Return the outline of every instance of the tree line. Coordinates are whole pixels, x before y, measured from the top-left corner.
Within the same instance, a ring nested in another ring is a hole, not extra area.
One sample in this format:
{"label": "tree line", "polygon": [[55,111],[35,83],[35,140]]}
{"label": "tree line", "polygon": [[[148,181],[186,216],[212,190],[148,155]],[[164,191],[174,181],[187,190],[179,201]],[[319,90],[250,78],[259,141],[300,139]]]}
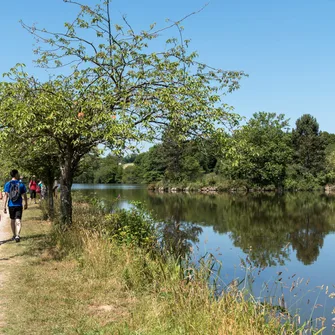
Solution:
{"label": "tree line", "polygon": [[225,188],[241,187],[261,189],[294,190],[309,190],[319,188],[327,184],[335,183],[335,135],[320,130],[316,118],[308,114],[303,115],[297,120],[293,129],[289,129],[289,121],[281,114],[260,112],[255,114],[246,123],[230,132],[222,133],[218,130],[207,137],[184,141],[180,141],[177,133],[178,129],[167,129],[163,135],[162,142],[153,146],[146,152],[131,156],[129,161],[134,164],[122,165],[126,168],[122,168],[116,163],[123,161],[116,157],[110,156],[101,159],[101,165],[95,172],[95,177],[91,177],[91,182],[126,183],[138,183],[189,187],[214,186]]}

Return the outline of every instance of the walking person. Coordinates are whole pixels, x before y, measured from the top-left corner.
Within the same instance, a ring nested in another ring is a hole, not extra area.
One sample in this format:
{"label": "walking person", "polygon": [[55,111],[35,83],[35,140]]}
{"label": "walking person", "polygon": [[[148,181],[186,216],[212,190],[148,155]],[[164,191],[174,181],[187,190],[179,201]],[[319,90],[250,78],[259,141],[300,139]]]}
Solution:
{"label": "walking person", "polygon": [[35,204],[36,204],[36,194],[37,186],[36,177],[37,176],[33,175],[31,180],[30,180],[29,185],[30,197],[32,203],[33,199]]}
{"label": "walking person", "polygon": [[41,195],[41,200],[44,200],[46,197],[46,187],[44,183],[43,184],[42,179],[38,184],[39,188],[40,186],[41,193],[40,191]]}
{"label": "walking person", "polygon": [[28,207],[28,204],[25,185],[19,181],[19,175],[18,170],[14,169],[10,173],[12,180],[6,183],[5,187],[4,208],[4,213],[7,214],[7,204],[11,221],[11,226],[13,234],[13,238],[16,242],[20,242],[20,237],[22,214],[23,210],[22,201],[22,195],[24,199],[24,207],[25,211]]}

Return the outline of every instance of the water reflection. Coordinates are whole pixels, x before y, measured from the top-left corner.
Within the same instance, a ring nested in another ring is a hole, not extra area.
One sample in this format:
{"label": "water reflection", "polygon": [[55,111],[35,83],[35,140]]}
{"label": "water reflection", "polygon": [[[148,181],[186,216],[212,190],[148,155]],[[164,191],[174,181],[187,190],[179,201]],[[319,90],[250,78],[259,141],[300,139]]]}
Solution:
{"label": "water reflection", "polygon": [[[249,259],[252,267],[263,268],[258,273],[252,288],[256,298],[266,296],[275,302],[284,295],[291,313],[295,314],[297,307],[302,321],[310,320],[312,313],[313,318],[327,316],[327,330],[331,329],[334,300],[326,301],[328,289],[332,291],[334,287],[335,269],[332,265],[335,241],[335,214],[334,209],[335,197],[314,193],[302,193],[278,195],[268,194],[229,195],[173,194],[162,194],[149,192],[143,187],[133,187],[96,186],[89,185],[83,192],[91,197],[94,193],[106,204],[111,203],[120,195],[119,207],[128,208],[131,201],[139,201],[154,214],[158,222],[168,222],[160,225],[164,243],[167,248],[176,252],[180,255],[184,255],[190,251],[191,246],[197,245],[199,251],[195,253],[195,258],[203,256],[207,251],[213,253],[223,264],[222,280],[227,284],[235,278],[244,279],[244,270],[239,267],[241,259]],[[320,293],[320,287],[325,287],[325,292]],[[296,285],[296,289],[291,292],[292,285]],[[283,281],[278,281],[279,272]],[[314,309],[313,304],[317,304],[318,308]]]}
{"label": "water reflection", "polygon": [[162,233],[169,243],[181,249],[180,252],[185,253],[193,243],[197,243],[203,227],[211,227],[216,234],[228,234],[234,246],[249,254],[250,260],[254,266],[261,267],[284,265],[289,259],[293,249],[296,253],[296,259],[306,265],[310,265],[316,261],[320,253],[326,235],[335,230],[334,198],[323,194],[309,193],[302,193],[278,195],[272,193],[266,194],[232,195],[228,194],[214,195],[188,194],[172,194],[149,192],[144,188],[131,186],[127,187],[109,188],[101,185],[99,189],[91,190],[85,190],[86,193],[98,192],[99,197],[108,203],[120,195],[122,200],[122,208],[129,201],[141,201],[156,217],[157,221],[169,221],[168,225],[162,227]]}
{"label": "water reflection", "polygon": [[263,267],[278,265],[284,265],[290,254],[289,245],[296,251],[297,259],[306,265],[311,264],[316,261],[322,247],[325,236],[334,230],[334,223],[333,200],[326,196],[311,193],[289,194],[282,196],[272,194],[230,195],[207,196],[195,194],[190,195],[178,194],[165,194],[149,193],[146,202],[148,208],[154,212],[159,219],[169,219],[177,214],[179,220],[204,226],[212,226],[215,232],[222,234],[228,233],[234,245],[247,253],[254,266]]}
{"label": "water reflection", "polygon": [[163,248],[170,251],[178,258],[183,258],[192,252],[192,246],[199,242],[199,237],[203,230],[199,225],[193,224],[189,222],[173,220],[174,219],[170,220],[159,223],[158,229],[161,233],[161,238]]}

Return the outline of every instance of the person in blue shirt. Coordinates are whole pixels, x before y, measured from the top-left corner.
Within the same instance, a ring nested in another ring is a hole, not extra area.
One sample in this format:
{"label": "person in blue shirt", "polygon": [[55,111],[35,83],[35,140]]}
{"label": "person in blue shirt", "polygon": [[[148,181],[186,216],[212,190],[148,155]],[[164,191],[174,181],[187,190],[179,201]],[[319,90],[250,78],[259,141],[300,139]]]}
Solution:
{"label": "person in blue shirt", "polygon": [[27,210],[28,206],[26,191],[26,187],[23,183],[19,181],[19,174],[18,170],[14,169],[10,173],[12,180],[6,183],[4,189],[5,193],[4,202],[4,213],[7,214],[7,201],[8,203],[8,208],[11,221],[11,226],[13,234],[13,238],[16,242],[20,242],[21,221],[23,208],[22,201],[22,195],[24,199],[24,209]]}

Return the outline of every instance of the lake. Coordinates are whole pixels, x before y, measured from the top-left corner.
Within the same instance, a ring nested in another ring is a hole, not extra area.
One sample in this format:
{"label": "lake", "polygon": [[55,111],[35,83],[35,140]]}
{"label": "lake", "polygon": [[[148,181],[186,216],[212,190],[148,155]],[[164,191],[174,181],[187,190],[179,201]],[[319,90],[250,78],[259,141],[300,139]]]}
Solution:
{"label": "lake", "polygon": [[[222,285],[228,285],[233,279],[238,278],[241,287],[248,286],[256,299],[267,298],[272,304],[286,307],[293,315],[297,310],[301,315],[301,322],[322,317],[326,318],[327,331],[323,334],[331,334],[332,324],[332,312],[335,307],[335,300],[328,297],[335,289],[335,268],[334,264],[335,252],[335,196],[316,193],[287,193],[283,195],[277,195],[273,193],[263,194],[229,194],[211,195],[176,193],[153,193],[142,186],[130,185],[94,185],[74,184],[73,189],[89,196],[95,196],[111,205],[120,194],[119,206],[127,209],[134,200],[144,203],[145,208],[151,211],[158,222],[169,221],[169,229],[165,230],[171,235],[184,237],[184,246],[192,246],[194,260],[211,252],[222,265],[220,273]],[[249,280],[245,280],[247,274]]]}

